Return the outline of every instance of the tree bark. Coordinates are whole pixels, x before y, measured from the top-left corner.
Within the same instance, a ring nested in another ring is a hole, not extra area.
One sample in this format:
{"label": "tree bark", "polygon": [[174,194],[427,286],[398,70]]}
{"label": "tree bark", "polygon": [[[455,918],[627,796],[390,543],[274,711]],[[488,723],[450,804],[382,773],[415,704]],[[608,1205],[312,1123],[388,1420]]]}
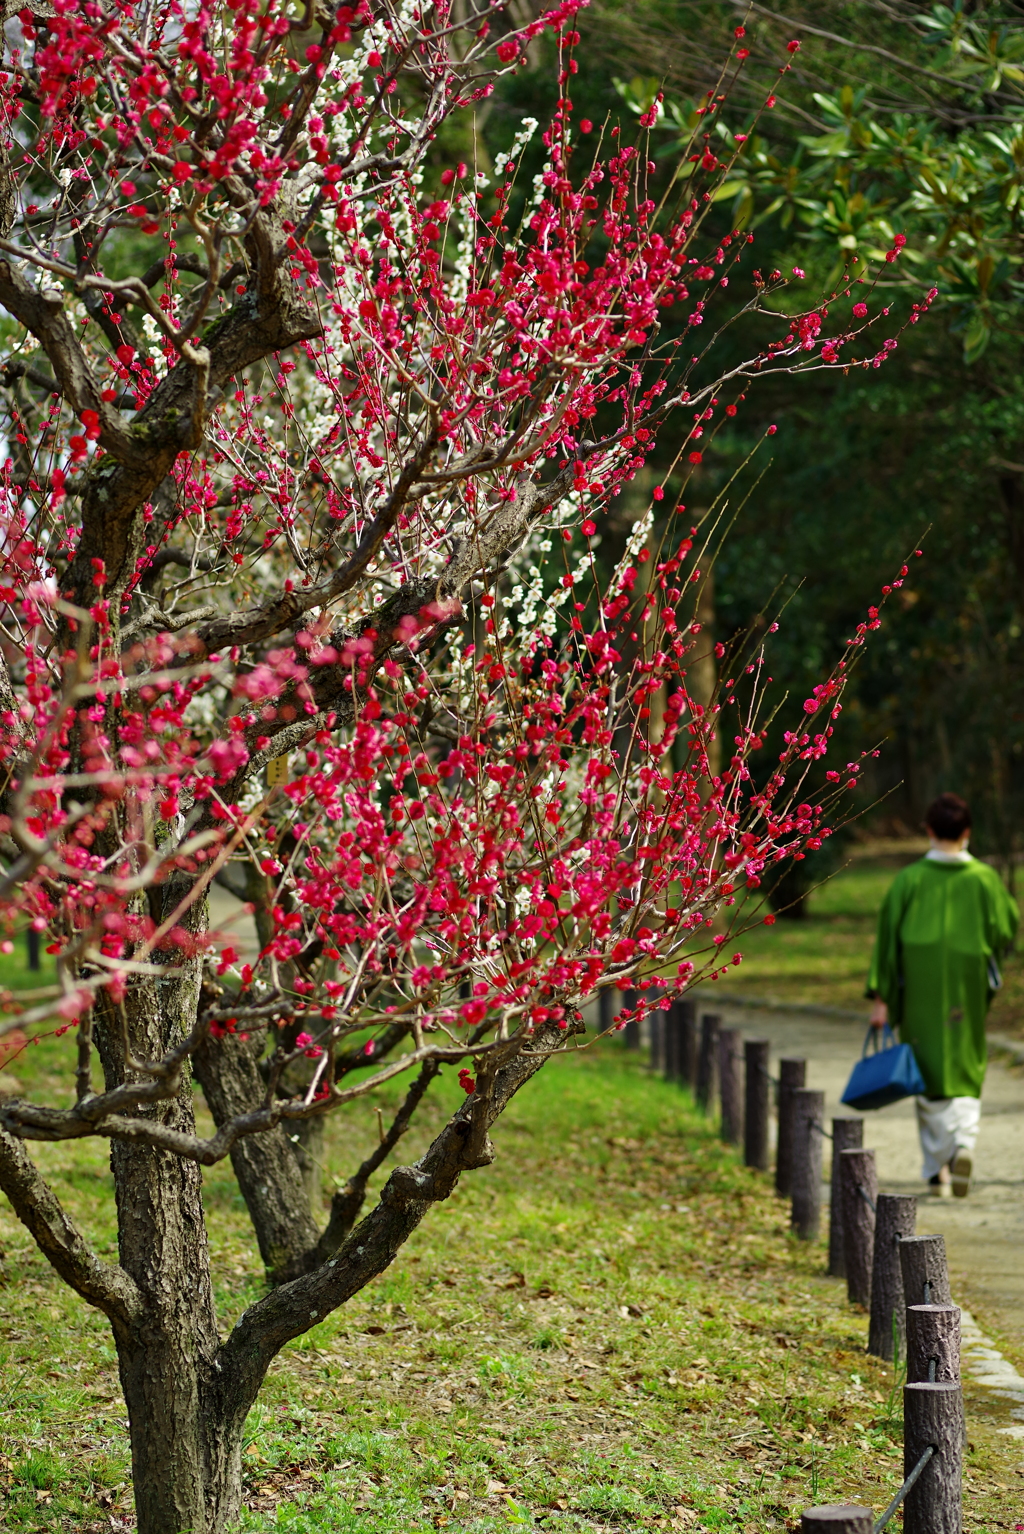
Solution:
{"label": "tree bark", "polygon": [[[257,1238],[260,1254],[272,1282],[286,1281],[304,1271],[308,1254],[316,1249],[321,1230],[314,1219],[298,1160],[282,1126],[237,1140],[231,1150],[231,1162]],[[218,1128],[259,1105],[265,1095],[265,1085],[256,1066],[261,1042],[256,1036],[246,1042],[230,1034],[217,1041],[208,1041],[195,1055],[195,1071]]]}
{"label": "tree bark", "polygon": [[706,1113],[710,1111],[714,1100],[719,1028],[721,1019],[719,1015],[704,1013],[701,1018],[700,1044],[697,1065],[695,1094],[697,1105]]}
{"label": "tree bark", "polygon": [[678,1003],[679,1057],[679,1079],[693,1090],[696,1084],[698,1051],[697,1013],[695,1002],[685,1001]]}
{"label": "tree bark", "polygon": [[792,1192],[792,1225],[800,1240],[817,1241],[820,1230],[822,1169],[822,1137],[820,1132],[823,1126],[825,1096],[823,1092],[809,1089],[799,1089],[793,1093]]}
{"label": "tree bark", "polygon": [[907,1495],[904,1505],[903,1534],[962,1534],[962,1478],[963,1420],[960,1384],[952,1382],[918,1382],[904,1386],[904,1475],[909,1476],[927,1447],[932,1446],[937,1450]]}
{"label": "tree bark", "polygon": [[840,1155],[843,1150],[861,1148],[863,1144],[863,1118],[832,1118],[832,1150],[830,1192],[829,1258],[828,1275],[845,1278],[846,1270],[843,1243],[843,1220],[840,1178],[841,1162]]}
{"label": "tree bark", "polygon": [[907,1349],[906,1353],[907,1383],[927,1381],[960,1382],[961,1314],[959,1308],[950,1304],[909,1305],[906,1310]]}
{"label": "tree bark", "polygon": [[910,1237],[900,1243],[899,1252],[906,1305],[929,1304],[951,1305],[952,1301],[945,1250],[944,1238],[940,1233]]}
{"label": "tree bark", "polygon": [[[203,1209],[201,1169],[196,1163],[146,1144],[112,1140],[110,1154],[118,1218],[120,1266],[138,1289],[142,1310],[128,1327],[114,1327],[120,1378],[128,1412],[138,1534],[209,1534],[237,1514],[241,1489],[240,1438],[232,1449],[218,1441],[216,1413],[211,1412],[209,1394],[219,1343]],[[127,993],[122,1017],[110,1001],[96,1007],[96,1038],[108,1088],[132,1077],[131,1059],[158,1058],[194,1025],[200,984],[199,960],[183,961],[181,976],[161,982],[143,981]],[[186,1133],[195,1132],[192,1081],[186,1076],[175,1099],[138,1112],[157,1116],[163,1124]]]}
{"label": "tree bark", "polygon": [[683,1069],[683,1051],[686,1010],[692,1010],[693,1004],[683,1001],[675,1001],[664,1015],[664,1070],[666,1080],[680,1083],[684,1080]]}
{"label": "tree bark", "polygon": [[666,1007],[652,1013],[650,1017],[650,1070],[658,1075],[665,1069],[666,1035],[670,1014]]}
{"label": "tree bark", "polygon": [[734,1029],[724,1029],[719,1032],[718,1040],[719,1090],[721,1110],[721,1138],[728,1144],[738,1144],[742,1142],[743,1106],[741,1031]]}
{"label": "tree bark", "polygon": [[850,1149],[840,1152],[840,1181],[843,1215],[843,1240],[849,1302],[866,1308],[870,1307],[877,1195],[877,1178],[874,1149]]}
{"label": "tree bark", "polygon": [[769,1041],[765,1039],[746,1039],[744,1047],[745,1065],[744,1159],[747,1166],[765,1172],[769,1166],[769,1120],[770,1106]]}
{"label": "tree bark", "polygon": [[806,1510],[801,1516],[801,1534],[873,1534],[873,1516],[870,1509],[858,1505],[848,1504],[843,1505],[834,1504]]}
{"label": "tree bark", "polygon": [[801,1058],[782,1058],[779,1062],[778,1129],[776,1159],[776,1193],[783,1198],[791,1195],[792,1174],[792,1151],[793,1117],[792,1095],[795,1091],[804,1088],[806,1075],[806,1060]]}
{"label": "tree bark", "polygon": [[882,1194],[877,1196],[871,1291],[871,1308],[867,1352],[886,1360],[892,1360],[897,1344],[901,1356],[906,1357],[906,1311],[899,1254],[901,1240],[914,1235],[917,1201],[914,1195]]}
{"label": "tree bark", "polygon": [[[113,1140],[111,1156],[120,1227],[120,1267],[102,1263],[88,1248],[27,1156],[23,1143],[0,1130],[0,1185],[59,1273],[111,1319],[130,1428],[138,1534],[224,1534],[236,1521],[241,1501],[241,1445],[245,1420],[274,1356],[287,1341],[304,1333],[384,1271],[434,1203],[449,1197],[462,1173],[493,1160],[488,1130],[516,1093],[565,1042],[565,1032],[552,1023],[529,1041],[511,1041],[504,1062],[479,1070],[476,1087],[416,1165],[395,1168],[375,1208],[343,1242],[336,1255],[326,1255],[322,1237],[313,1270],[280,1286],[242,1316],[225,1344],[219,1345],[198,1164],[141,1141]],[[96,1009],[96,1038],[109,1088],[132,1076],[135,1059],[156,1058],[194,1022],[199,995],[199,960],[182,961],[180,976],[157,983],[146,979],[128,993],[123,1013],[102,995]],[[146,1110],[181,1133],[194,1133],[192,1082],[184,1079],[177,1095]],[[411,1088],[391,1131],[396,1139],[437,1068],[428,1060]],[[359,1210],[365,1178],[351,1211]]]}

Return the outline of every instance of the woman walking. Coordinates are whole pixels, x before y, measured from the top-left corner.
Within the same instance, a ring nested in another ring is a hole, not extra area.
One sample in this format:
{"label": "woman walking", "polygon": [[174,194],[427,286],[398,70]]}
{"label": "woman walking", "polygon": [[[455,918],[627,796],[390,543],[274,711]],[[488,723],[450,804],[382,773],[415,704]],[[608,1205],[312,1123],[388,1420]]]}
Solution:
{"label": "woman walking", "polygon": [[876,1029],[890,1022],[912,1048],[925,1083],[925,1094],[915,1099],[925,1178],[941,1193],[965,1197],[969,1189],[987,1058],[985,1019],[992,998],[1001,983],[997,961],[1011,947],[1019,919],[1018,909],[995,870],[968,853],[971,816],[965,800],[948,792],[932,802],[925,817],[932,847],[926,855],[898,873],[883,902],[867,992],[874,1001],[870,1021]]}

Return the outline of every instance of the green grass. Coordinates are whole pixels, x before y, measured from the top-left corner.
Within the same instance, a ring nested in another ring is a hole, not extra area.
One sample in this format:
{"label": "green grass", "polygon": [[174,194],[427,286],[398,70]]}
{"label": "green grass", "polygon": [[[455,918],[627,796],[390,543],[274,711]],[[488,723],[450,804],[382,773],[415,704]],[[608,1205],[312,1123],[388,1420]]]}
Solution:
{"label": "green grass", "polygon": [[[550,1065],[514,1102],[496,1129],[497,1163],[464,1179],[454,1197],[432,1214],[381,1279],[279,1357],[247,1425],[245,1530],[324,1534],[489,1534],[521,1528],[583,1534],[615,1530],[756,1531],[792,1528],[800,1510],[816,1501],[864,1500],[879,1511],[901,1479],[900,1425],[890,1370],[864,1356],[865,1318],[849,1309],[841,1286],[822,1277],[823,1249],[795,1244],[765,1178],[743,1169],[680,1092],[657,1080],[612,1042]],[[0,1205],[3,1295],[0,1310],[0,1525],[6,1534],[89,1534],[131,1517],[128,1451],[114,1356],[105,1324],[55,1279],[7,1208]],[[205,1178],[224,1328],[262,1290],[254,1245],[227,1165]],[[109,1179],[101,1145],[73,1142],[35,1147],[58,1191],[104,1251],[113,1252]],[[970,1531],[1007,1527],[1004,1483],[1012,1479],[1012,1445],[995,1437],[980,1408],[972,1411]],[[375,1131],[372,1107],[354,1104],[332,1121],[326,1163],[333,1176],[348,1173]],[[459,1093],[448,1071],[441,1096],[403,1147],[403,1160],[416,1153]],[[24,1074],[51,1091],[66,1039],[32,1049]]]}
{"label": "green grass", "polygon": [[[880,903],[897,872],[909,858],[890,857],[853,860],[810,895],[804,919],[778,918],[774,925],[763,925],[763,911],[748,919],[755,923],[744,933],[742,913],[725,952],[741,951],[744,960],[720,984],[732,993],[778,1001],[862,1011],[866,1017],[868,1005],[864,995]],[[997,995],[990,1014],[990,1028],[1024,1036],[1024,959],[1020,953],[1012,955],[1003,966],[1004,987]]]}
{"label": "green grass", "polygon": [[[780,916],[772,926],[763,924],[764,906],[747,918],[742,909],[726,951],[741,951],[744,960],[724,981],[730,991],[777,1000],[846,1008],[865,1007],[864,993],[879,905],[900,864],[852,863],[810,894],[803,919]],[[744,919],[752,924],[743,932]]]}

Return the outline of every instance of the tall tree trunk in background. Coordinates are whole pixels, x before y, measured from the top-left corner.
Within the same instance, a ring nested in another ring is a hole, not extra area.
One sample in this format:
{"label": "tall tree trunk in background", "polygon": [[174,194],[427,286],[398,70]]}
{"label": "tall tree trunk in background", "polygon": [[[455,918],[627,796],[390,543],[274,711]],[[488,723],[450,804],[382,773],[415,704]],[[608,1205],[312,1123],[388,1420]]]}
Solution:
{"label": "tall tree trunk in background", "polygon": [[[311,1210],[299,1163],[283,1125],[265,1133],[244,1137],[235,1142],[230,1153],[232,1166],[251,1217],[262,1259],[272,1282],[281,1282],[305,1270],[305,1261],[319,1241],[320,1230]],[[264,1040],[257,1036],[246,1040],[231,1035],[206,1043],[195,1053],[194,1068],[215,1122],[219,1126],[257,1108],[263,1100],[266,1088],[257,1064]]]}

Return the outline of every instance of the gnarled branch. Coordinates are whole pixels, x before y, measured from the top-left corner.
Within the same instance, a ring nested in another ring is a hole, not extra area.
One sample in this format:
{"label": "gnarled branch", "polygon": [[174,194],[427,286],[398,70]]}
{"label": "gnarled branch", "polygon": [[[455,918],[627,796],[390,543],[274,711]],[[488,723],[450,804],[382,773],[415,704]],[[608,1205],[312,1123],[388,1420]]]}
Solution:
{"label": "gnarled branch", "polygon": [[119,1266],[102,1262],[92,1250],[32,1161],[20,1140],[0,1129],[0,1188],[10,1201],[15,1213],[28,1230],[57,1273],[88,1302],[106,1314],[116,1328],[128,1328],[138,1320],[142,1310],[142,1298],[132,1278]]}

